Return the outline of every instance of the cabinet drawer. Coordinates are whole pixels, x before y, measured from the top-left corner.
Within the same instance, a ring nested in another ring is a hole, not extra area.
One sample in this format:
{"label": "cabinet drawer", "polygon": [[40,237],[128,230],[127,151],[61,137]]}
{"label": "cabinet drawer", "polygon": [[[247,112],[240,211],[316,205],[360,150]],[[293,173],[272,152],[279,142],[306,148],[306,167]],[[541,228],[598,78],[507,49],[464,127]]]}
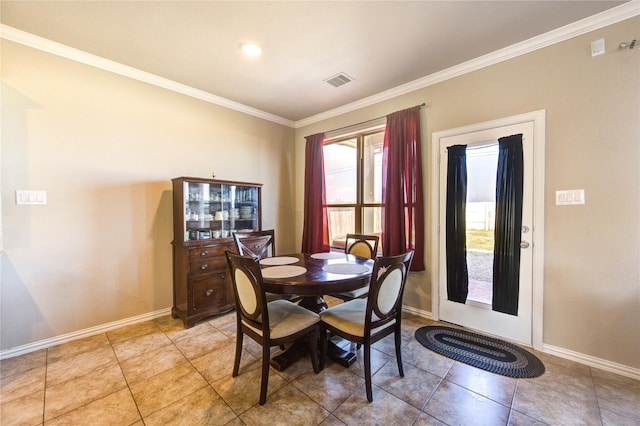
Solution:
{"label": "cabinet drawer", "polygon": [[211,275],[198,277],[192,279],[193,291],[193,302],[192,306],[194,311],[204,311],[218,308],[225,304],[225,286],[224,286],[226,271],[221,271]]}
{"label": "cabinet drawer", "polygon": [[201,260],[191,261],[189,264],[189,270],[190,274],[198,274],[216,272],[222,271],[223,274],[228,268],[226,257],[217,257],[215,258],[206,258]]}
{"label": "cabinet drawer", "polygon": [[222,259],[226,259],[225,252],[227,250],[232,250],[234,245],[228,244],[222,244],[218,245],[215,245],[189,249],[189,258],[190,262],[197,261],[203,259],[208,259],[214,257],[221,257]]}

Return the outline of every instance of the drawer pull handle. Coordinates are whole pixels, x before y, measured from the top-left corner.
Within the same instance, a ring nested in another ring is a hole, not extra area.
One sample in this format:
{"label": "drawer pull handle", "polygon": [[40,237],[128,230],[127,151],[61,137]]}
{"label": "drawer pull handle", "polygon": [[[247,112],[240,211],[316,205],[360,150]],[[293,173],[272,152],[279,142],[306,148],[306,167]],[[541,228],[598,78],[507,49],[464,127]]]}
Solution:
{"label": "drawer pull handle", "polygon": [[207,289],[206,293],[205,291],[205,296],[207,296],[207,297],[212,295],[214,292],[214,290],[212,289]]}
{"label": "drawer pull handle", "polygon": [[208,264],[205,264],[201,266],[201,270],[207,270],[208,268]]}
{"label": "drawer pull handle", "polygon": [[205,250],[201,252],[200,255],[202,257],[206,256],[208,255],[208,251]]}
{"label": "drawer pull handle", "polygon": [[259,249],[260,247],[260,245],[259,244],[255,244],[253,248],[255,249]]}

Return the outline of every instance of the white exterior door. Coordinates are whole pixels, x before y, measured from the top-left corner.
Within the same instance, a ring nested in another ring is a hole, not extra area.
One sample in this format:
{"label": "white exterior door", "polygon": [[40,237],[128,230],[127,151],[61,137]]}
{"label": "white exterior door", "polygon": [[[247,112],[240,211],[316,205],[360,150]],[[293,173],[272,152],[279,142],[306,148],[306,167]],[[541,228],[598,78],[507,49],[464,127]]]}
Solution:
{"label": "white exterior door", "polygon": [[[543,217],[543,206],[536,206],[537,202],[543,203],[543,188],[537,188],[543,180],[544,169],[535,158],[544,160],[544,111],[531,116],[527,114],[496,121],[435,133],[433,138],[434,152],[437,147],[438,169],[437,208],[438,236],[432,242],[432,247],[438,255],[438,266],[433,275],[434,281],[434,319],[446,321],[529,346],[541,347],[542,335],[542,265],[541,261],[543,234]],[[449,301],[447,297],[446,254],[445,235],[446,213],[447,147],[454,145],[467,145],[469,151],[475,146],[484,145],[499,138],[523,133],[524,176],[522,234],[519,299],[517,316],[493,311],[490,304],[469,301],[465,304]],[[536,155],[536,150],[542,150],[542,157]],[[541,200],[536,199],[536,189]]]}

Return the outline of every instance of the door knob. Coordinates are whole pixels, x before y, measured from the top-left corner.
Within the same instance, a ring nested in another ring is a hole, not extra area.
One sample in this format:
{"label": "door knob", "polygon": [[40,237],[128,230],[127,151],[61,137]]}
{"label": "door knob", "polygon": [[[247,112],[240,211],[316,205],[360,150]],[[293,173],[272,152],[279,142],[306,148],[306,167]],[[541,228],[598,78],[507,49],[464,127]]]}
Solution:
{"label": "door knob", "polygon": [[529,243],[528,241],[521,241],[520,246],[522,248],[528,248],[530,244]]}

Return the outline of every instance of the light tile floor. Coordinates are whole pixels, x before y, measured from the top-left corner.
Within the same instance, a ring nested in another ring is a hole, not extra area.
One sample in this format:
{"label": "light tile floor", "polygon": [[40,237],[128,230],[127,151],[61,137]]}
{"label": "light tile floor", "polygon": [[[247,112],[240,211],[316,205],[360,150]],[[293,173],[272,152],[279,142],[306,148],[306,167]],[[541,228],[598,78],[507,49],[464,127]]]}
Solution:
{"label": "light tile floor", "polygon": [[268,402],[263,406],[258,405],[261,349],[246,337],[240,376],[231,378],[235,339],[235,316],[234,312],[207,320],[186,331],[180,322],[168,316],[1,361],[1,425],[12,425],[306,425],[524,425],[537,424],[570,425],[640,425],[640,382],[542,353],[536,353],[545,363],[546,373],[537,379],[514,379],[492,374],[443,357],[421,346],[413,337],[417,327],[437,323],[406,314],[403,320],[403,355],[405,378],[398,377],[392,337],[376,343],[372,358],[374,403],[366,402],[361,356],[348,370],[330,361],[321,373],[314,375],[308,355],[283,372],[270,371]]}

